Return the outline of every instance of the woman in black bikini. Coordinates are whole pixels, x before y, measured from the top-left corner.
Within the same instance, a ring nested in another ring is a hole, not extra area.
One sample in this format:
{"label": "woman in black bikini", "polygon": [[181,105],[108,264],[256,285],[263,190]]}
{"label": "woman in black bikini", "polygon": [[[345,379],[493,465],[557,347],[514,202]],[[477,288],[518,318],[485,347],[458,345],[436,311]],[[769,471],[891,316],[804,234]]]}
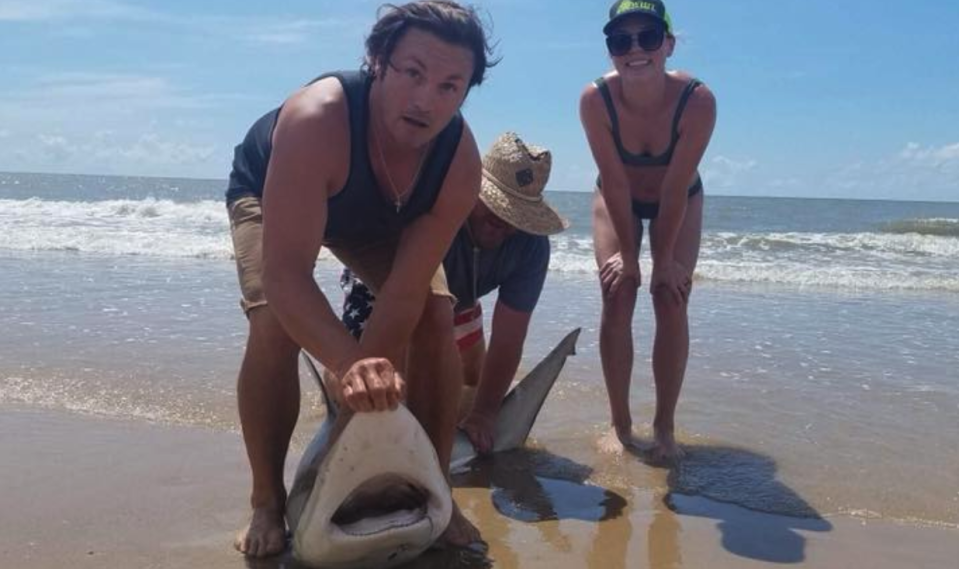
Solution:
{"label": "woman in black bikini", "polygon": [[674,438],[674,417],[688,357],[689,345],[687,306],[700,244],[703,204],[703,187],[697,169],[712,134],[716,115],[716,102],[708,87],[683,72],[666,71],[665,65],[675,46],[673,28],[663,3],[658,0],[617,0],[610,9],[610,20],[603,29],[614,69],[587,87],[581,95],[580,116],[599,174],[593,208],[595,255],[598,263],[603,300],[600,335],[600,350],[614,429],[604,441],[608,447],[635,446],[629,403],[629,391],[633,362],[632,319],[641,279],[638,257],[644,229],[643,219],[648,221],[653,268],[649,283],[656,319],[652,366],[656,389],[653,459],[670,461],[683,455]]}

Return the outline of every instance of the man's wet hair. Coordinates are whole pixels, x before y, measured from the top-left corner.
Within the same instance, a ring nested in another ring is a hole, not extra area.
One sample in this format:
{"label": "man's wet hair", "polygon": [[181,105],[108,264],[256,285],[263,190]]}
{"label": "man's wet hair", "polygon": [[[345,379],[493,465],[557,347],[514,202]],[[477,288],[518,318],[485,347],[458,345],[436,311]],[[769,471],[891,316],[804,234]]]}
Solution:
{"label": "man's wet hair", "polygon": [[461,5],[451,0],[420,0],[400,5],[385,4],[377,11],[378,18],[366,40],[366,68],[382,68],[389,63],[396,45],[409,29],[417,28],[435,35],[446,42],[469,49],[473,55],[474,67],[469,86],[473,87],[482,83],[488,70],[500,61],[493,56],[493,48],[487,36],[487,30],[474,7]]}

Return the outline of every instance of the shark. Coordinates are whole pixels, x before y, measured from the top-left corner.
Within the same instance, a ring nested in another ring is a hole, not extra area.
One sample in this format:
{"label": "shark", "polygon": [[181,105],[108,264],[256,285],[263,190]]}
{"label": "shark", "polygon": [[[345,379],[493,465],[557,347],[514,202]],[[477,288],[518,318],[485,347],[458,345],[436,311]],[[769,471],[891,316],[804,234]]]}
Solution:
{"label": "shark", "polygon": [[[357,569],[365,567],[393,567],[407,562],[425,552],[444,532],[452,514],[452,497],[444,466],[440,464],[430,439],[410,411],[401,405],[395,410],[371,413],[344,413],[337,408],[312,357],[304,352],[303,357],[307,369],[320,388],[327,412],[317,433],[305,450],[296,471],[287,504],[287,522],[291,533],[294,558],[307,565],[324,569]],[[549,354],[512,388],[504,398],[498,420],[493,454],[523,446],[548,395],[569,356],[575,354],[575,347],[580,331],[578,327],[567,334]],[[464,432],[456,431],[450,470],[465,469],[478,455]]]}

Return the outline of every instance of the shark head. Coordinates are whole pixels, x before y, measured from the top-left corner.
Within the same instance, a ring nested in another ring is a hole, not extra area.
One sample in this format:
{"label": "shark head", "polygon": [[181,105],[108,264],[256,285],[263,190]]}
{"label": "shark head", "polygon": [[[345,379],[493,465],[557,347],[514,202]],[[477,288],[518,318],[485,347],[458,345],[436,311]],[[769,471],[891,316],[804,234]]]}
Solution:
{"label": "shark head", "polygon": [[442,534],[449,522],[452,510],[451,493],[432,444],[419,423],[406,408],[401,406],[397,410],[377,413],[342,414],[334,421],[327,421],[304,455],[291,490],[288,506],[288,523],[293,534],[293,552],[299,560],[312,566],[334,569],[348,569],[356,567],[390,567],[406,562],[422,553]]}
{"label": "shark head", "polygon": [[[391,567],[412,559],[427,549],[445,530],[452,512],[451,493],[434,448],[419,423],[404,406],[390,412],[349,414],[340,412],[327,391],[321,374],[309,356],[305,354],[303,359],[321,390],[327,411],[326,419],[301,459],[287,503],[287,522],[293,534],[293,554],[302,562],[319,568],[341,569]],[[499,416],[494,453],[523,446],[547,396],[569,355],[574,354],[579,332],[578,328],[568,334],[504,399]],[[458,433],[452,450],[451,469],[463,468],[477,457],[472,445],[463,433]]]}

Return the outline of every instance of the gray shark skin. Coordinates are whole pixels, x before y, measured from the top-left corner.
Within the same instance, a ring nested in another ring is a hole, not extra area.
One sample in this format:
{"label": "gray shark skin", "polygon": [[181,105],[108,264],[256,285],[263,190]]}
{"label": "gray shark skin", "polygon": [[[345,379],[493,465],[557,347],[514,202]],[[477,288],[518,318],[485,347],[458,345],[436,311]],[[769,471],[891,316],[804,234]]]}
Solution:
{"label": "gray shark skin", "polygon": [[[287,521],[293,536],[293,553],[298,560],[312,566],[327,569],[351,569],[365,567],[393,567],[419,556],[445,531],[452,511],[451,492],[434,448],[419,423],[403,405],[393,411],[373,413],[341,413],[327,391],[319,371],[311,358],[304,351],[303,358],[322,392],[328,414],[317,434],[305,450],[296,473],[287,504]],[[581,329],[571,332],[528,374],[504,398],[497,425],[494,453],[514,449],[523,445],[548,394],[569,356],[575,354],[575,344]],[[451,469],[463,468],[476,458],[476,452],[464,433],[458,430],[452,452]]]}

